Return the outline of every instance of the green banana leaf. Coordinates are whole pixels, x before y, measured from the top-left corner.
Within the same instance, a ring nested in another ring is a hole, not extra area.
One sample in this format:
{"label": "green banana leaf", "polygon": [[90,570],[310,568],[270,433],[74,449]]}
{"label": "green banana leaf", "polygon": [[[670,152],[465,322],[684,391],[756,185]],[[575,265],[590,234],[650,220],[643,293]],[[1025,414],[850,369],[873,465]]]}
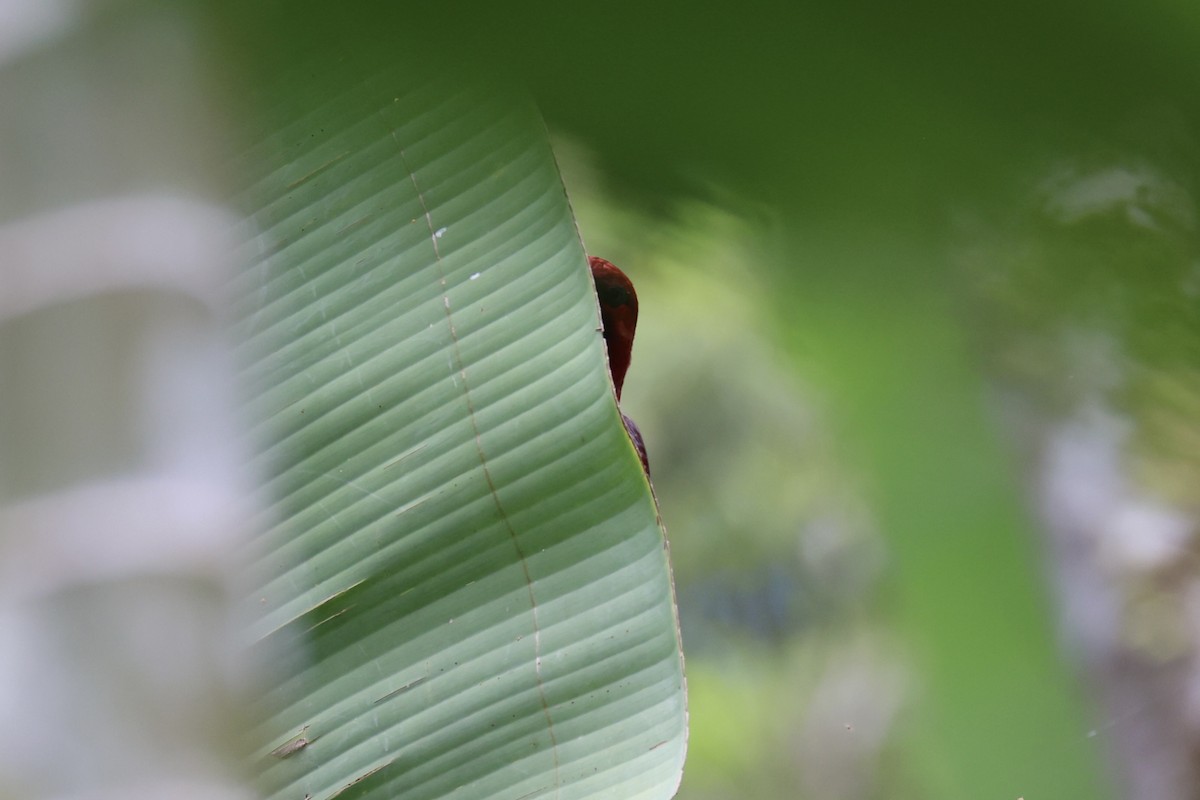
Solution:
{"label": "green banana leaf", "polygon": [[245,269],[236,282],[239,338],[256,448],[254,467],[264,483],[269,513],[253,549],[255,627],[268,684],[253,736],[258,787],[267,798],[498,798],[671,797],[680,780],[687,734],[682,659],[664,536],[652,492],[621,422],[611,387],[586,259],[541,121],[529,103],[455,80],[426,81],[399,67],[366,74],[359,60],[331,58],[283,67],[276,79],[287,91],[258,107],[253,140],[237,168],[246,185],[239,199],[247,214]]}

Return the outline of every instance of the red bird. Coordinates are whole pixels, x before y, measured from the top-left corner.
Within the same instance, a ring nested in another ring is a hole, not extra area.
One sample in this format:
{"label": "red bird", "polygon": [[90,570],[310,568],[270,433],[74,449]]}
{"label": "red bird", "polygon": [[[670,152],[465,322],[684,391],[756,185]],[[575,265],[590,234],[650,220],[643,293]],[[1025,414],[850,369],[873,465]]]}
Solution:
{"label": "red bird", "polygon": [[[588,258],[600,306],[603,334],[606,343],[611,374],[616,394],[619,402],[626,373],[629,366],[638,313],[637,295],[629,278],[618,268],[607,260],[593,256]],[[640,431],[630,418],[621,414],[628,433],[638,453],[645,472],[649,475],[648,459]]]}
{"label": "red bird", "polygon": [[611,373],[618,400],[620,399],[624,378],[630,363],[632,345],[636,328],[638,309],[637,297],[632,283],[624,273],[609,261],[594,256],[588,258],[600,306],[604,337],[606,342]]}

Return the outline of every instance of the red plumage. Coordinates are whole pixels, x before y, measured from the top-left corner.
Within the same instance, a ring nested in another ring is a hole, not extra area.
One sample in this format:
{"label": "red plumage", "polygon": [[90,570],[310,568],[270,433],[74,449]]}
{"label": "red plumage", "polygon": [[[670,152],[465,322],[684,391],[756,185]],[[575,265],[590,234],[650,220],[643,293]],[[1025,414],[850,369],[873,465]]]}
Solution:
{"label": "red plumage", "polygon": [[603,334],[606,342],[611,373],[618,401],[620,398],[624,379],[630,363],[632,346],[637,323],[638,309],[637,295],[631,282],[625,274],[609,261],[596,257],[588,257],[600,305]]}
{"label": "red plumage", "polygon": [[[603,332],[606,344],[610,369],[616,395],[619,402],[626,373],[629,367],[638,314],[638,304],[636,292],[629,278],[618,268],[609,261],[596,257],[589,257],[589,262],[599,302]],[[628,416],[622,414],[622,419],[628,434],[639,456],[645,472],[649,475],[648,458],[640,430]]]}

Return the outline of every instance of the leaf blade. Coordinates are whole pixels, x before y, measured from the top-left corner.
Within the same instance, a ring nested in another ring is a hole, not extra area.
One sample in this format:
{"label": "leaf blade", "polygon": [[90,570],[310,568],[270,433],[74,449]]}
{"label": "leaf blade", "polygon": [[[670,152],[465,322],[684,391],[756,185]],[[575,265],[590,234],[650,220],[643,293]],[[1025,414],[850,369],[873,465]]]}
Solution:
{"label": "leaf blade", "polygon": [[280,658],[261,736],[265,754],[303,733],[304,747],[261,762],[262,787],[269,796],[357,797],[528,796],[669,796],[677,786],[686,736],[681,655],[661,529],[649,489],[620,421],[605,370],[590,279],[543,128],[530,108],[502,95],[423,88],[396,92],[411,77],[392,71],[277,111],[264,144],[251,148],[246,170],[260,176],[242,195],[260,233],[250,246],[262,257],[238,285],[252,412],[262,447],[255,461],[274,500],[277,523],[258,542],[259,618],[254,630],[270,652],[303,651]]}

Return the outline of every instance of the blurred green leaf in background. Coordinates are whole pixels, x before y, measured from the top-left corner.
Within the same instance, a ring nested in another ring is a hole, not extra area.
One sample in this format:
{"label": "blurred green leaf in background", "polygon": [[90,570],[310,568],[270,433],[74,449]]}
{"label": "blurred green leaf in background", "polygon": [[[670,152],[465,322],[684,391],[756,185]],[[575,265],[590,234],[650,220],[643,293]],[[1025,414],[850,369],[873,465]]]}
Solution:
{"label": "blurred green leaf in background", "polygon": [[761,3],[680,13],[593,9],[569,21],[529,13],[513,25],[532,41],[572,40],[571,48],[525,47],[520,67],[568,146],[564,167],[589,248],[622,257],[643,293],[643,347],[631,369],[627,402],[645,429],[675,556],[692,694],[692,754],[681,797],[1195,796],[1197,727],[1186,703],[1198,684],[1187,597],[1194,595],[1196,377],[1196,62],[1191,58],[1200,18],[1176,4],[911,4],[896,9]]}

